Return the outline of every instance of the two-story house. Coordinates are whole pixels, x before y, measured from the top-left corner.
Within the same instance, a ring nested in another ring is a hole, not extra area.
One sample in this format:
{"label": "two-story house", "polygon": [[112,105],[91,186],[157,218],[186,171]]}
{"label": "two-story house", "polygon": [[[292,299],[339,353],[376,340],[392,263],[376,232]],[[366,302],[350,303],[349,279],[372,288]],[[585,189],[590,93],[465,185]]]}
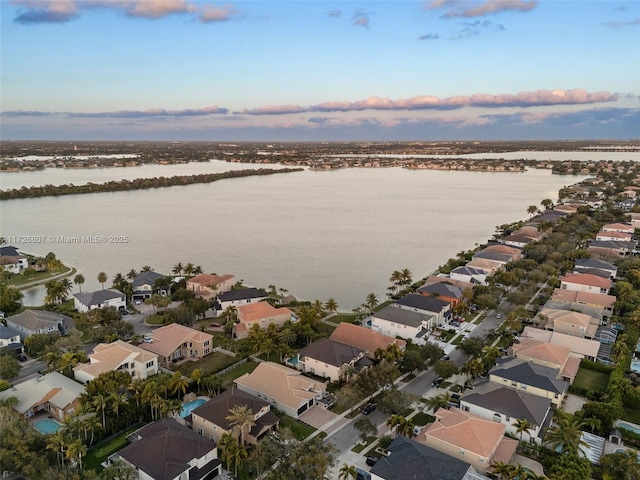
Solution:
{"label": "two-story house", "polygon": [[73,370],[75,379],[83,383],[87,383],[102,374],[111,371],[124,371],[130,374],[132,378],[145,379],[150,376],[158,373],[158,356],[151,352],[120,340],[115,341],[107,344],[103,343],[98,344],[89,355],[89,363],[81,364],[76,365]]}
{"label": "two-story house", "polygon": [[378,311],[371,314],[371,327],[373,331],[377,332],[390,337],[398,337],[409,340],[409,339],[414,343],[422,345],[428,337],[431,330],[437,323],[437,319],[435,314],[428,314],[417,312],[407,309],[401,308],[392,304]]}
{"label": "two-story house", "polygon": [[436,326],[442,325],[450,319],[452,314],[451,306],[449,302],[441,299],[429,296],[425,296],[418,294],[409,294],[396,301],[394,305],[407,310],[434,316],[436,321]]}
{"label": "two-story house", "polygon": [[[170,284],[170,279],[165,275],[160,274],[152,270],[139,272],[132,281],[132,287],[133,291],[132,296],[132,300],[144,301],[145,299],[150,298],[155,293],[164,296],[170,295],[171,291]],[[165,279],[168,281],[161,287],[156,287],[160,279]]]}
{"label": "two-story house", "polygon": [[372,365],[371,359],[366,356],[367,351],[363,349],[325,338],[321,338],[300,350],[297,355],[294,365],[301,371],[329,379],[330,381],[335,382],[343,378],[343,373],[348,366],[353,367],[355,371],[359,371]]}
{"label": "two-story house", "polygon": [[601,294],[609,294],[612,283],[610,279],[601,277],[597,275],[580,273],[568,273],[560,278],[561,286],[561,290],[579,291],[583,292]]}
{"label": "two-story house", "polygon": [[158,328],[151,333],[150,338],[150,342],[146,342],[140,345],[143,349],[158,355],[160,365],[165,367],[184,359],[195,361],[199,360],[213,351],[213,335],[175,323]]}
{"label": "two-story house", "polygon": [[236,337],[240,339],[247,337],[249,331],[253,325],[258,325],[261,329],[265,329],[272,323],[279,327],[283,326],[286,322],[293,320],[293,312],[286,307],[282,307],[276,308],[266,302],[258,302],[241,305],[236,307],[237,315],[237,322],[233,328],[233,332]]}
{"label": "two-story house", "polygon": [[239,288],[218,294],[217,299],[214,305],[217,314],[224,311],[228,308],[232,306],[237,308],[243,305],[251,304],[263,301],[267,299],[268,295],[264,290],[252,287],[247,288]]}
{"label": "two-story house", "polygon": [[206,299],[211,299],[220,294],[231,290],[235,283],[235,276],[228,274],[221,275],[211,274],[201,274],[191,278],[186,281],[186,289],[194,292],[196,296]]}

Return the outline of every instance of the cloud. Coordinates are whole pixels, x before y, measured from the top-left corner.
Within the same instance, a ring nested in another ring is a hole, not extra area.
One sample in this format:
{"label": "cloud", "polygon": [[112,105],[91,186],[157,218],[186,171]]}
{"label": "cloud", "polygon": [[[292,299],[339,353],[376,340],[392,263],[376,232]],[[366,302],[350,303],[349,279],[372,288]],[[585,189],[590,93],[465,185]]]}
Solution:
{"label": "cloud", "polygon": [[526,107],[556,105],[577,105],[616,101],[619,95],[608,92],[588,92],[582,89],[572,90],[540,90],[515,94],[475,94],[467,96],[458,96],[443,98],[426,95],[394,100],[388,98],[372,97],[354,102],[330,101],[310,106],[291,105],[271,106],[246,110],[241,112],[250,115],[275,115],[310,112],[340,112],[374,110],[451,110],[466,107],[483,107],[487,108],[508,107]]}
{"label": "cloud", "polygon": [[57,112],[25,111],[19,110],[2,112],[0,115],[6,117],[35,117],[58,116],[64,116],[72,118],[116,118],[121,119],[125,118],[132,119],[176,118],[197,117],[212,115],[224,115],[228,113],[228,109],[216,106],[212,106],[199,109],[167,110],[163,109],[135,110],[127,110],[107,112]]}
{"label": "cloud", "polygon": [[14,21],[24,24],[45,23],[63,23],[79,17],[84,11],[99,9],[108,9],[121,12],[128,17],[144,18],[154,20],[177,14],[195,14],[201,23],[208,23],[228,20],[240,14],[232,4],[218,6],[211,4],[205,5],[193,3],[189,0],[11,0],[12,3],[25,8],[19,10]]}
{"label": "cloud", "polygon": [[369,14],[359,10],[354,13],[352,17],[352,21],[353,25],[362,27],[367,28],[369,27]]}
{"label": "cloud", "polygon": [[439,39],[440,37],[438,33],[434,33],[436,34],[425,34],[418,37],[418,40],[424,41],[425,40],[432,40]]}
{"label": "cloud", "polygon": [[507,11],[528,12],[537,7],[538,0],[492,0],[478,1],[456,0],[432,0],[424,5],[424,10],[446,9],[442,17],[447,18],[461,17],[468,18],[478,17]]}
{"label": "cloud", "polygon": [[460,22],[460,24],[463,28],[456,34],[449,38],[452,39],[456,39],[467,38],[479,35],[483,29],[491,29],[497,31],[504,31],[505,27],[501,24],[496,24],[489,20],[479,21],[481,20],[477,20],[472,22]]}
{"label": "cloud", "polygon": [[11,2],[19,6],[24,6],[26,9],[20,9],[17,15],[14,19],[14,22],[24,24],[53,23],[65,23],[78,17],[78,8],[75,0],[35,0],[31,1],[23,0],[16,0]]}
{"label": "cloud", "polygon": [[640,18],[634,20],[625,22],[620,22],[616,21],[606,22],[605,25],[616,28],[621,27],[631,26],[635,26],[640,25]]}
{"label": "cloud", "polygon": [[204,23],[219,22],[227,21],[241,14],[231,5],[226,5],[222,7],[210,6],[203,7],[202,11],[198,18],[200,22]]}

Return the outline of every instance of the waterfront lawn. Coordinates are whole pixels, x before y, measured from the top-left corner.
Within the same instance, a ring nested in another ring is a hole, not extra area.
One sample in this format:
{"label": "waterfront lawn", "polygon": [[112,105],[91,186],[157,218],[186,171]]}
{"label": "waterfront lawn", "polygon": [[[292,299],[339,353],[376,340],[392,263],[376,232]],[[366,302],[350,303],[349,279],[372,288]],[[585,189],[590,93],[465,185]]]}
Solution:
{"label": "waterfront lawn", "polygon": [[606,389],[609,379],[609,375],[605,373],[592,370],[581,367],[579,370],[574,382],[573,386],[586,390],[590,390],[599,393],[603,393]]}
{"label": "waterfront lawn", "polygon": [[348,323],[354,323],[356,319],[356,315],[354,314],[338,314],[328,319],[328,321],[335,323],[347,322]]}
{"label": "waterfront lawn", "polygon": [[19,288],[23,285],[34,282],[43,282],[55,276],[66,274],[65,276],[74,274],[76,270],[66,266],[63,266],[60,270],[54,271],[36,272],[30,271],[28,275],[22,274],[12,275],[9,284]]}
{"label": "waterfront lawn", "polygon": [[175,371],[180,371],[182,375],[189,377],[194,369],[199,369],[203,372],[214,373],[223,369],[239,361],[238,359],[220,352],[216,351],[204,357],[196,362],[187,362],[178,366],[172,366],[171,369]]}
{"label": "waterfront lawn", "polygon": [[108,458],[108,456],[125,447],[128,443],[126,437],[143,426],[141,424],[137,424],[118,435],[102,443],[97,445],[89,450],[83,461],[86,469],[91,469],[97,472],[101,471],[104,468],[100,465]]}

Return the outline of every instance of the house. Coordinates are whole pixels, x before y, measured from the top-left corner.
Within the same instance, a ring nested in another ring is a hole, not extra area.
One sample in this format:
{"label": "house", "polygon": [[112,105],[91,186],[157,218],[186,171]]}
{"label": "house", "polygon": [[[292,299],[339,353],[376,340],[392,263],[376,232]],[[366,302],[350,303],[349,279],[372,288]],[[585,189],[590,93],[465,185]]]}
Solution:
{"label": "house", "polygon": [[561,285],[560,289],[565,290],[578,291],[590,293],[608,294],[612,284],[611,280],[596,275],[580,273],[568,273],[561,277],[560,276]]}
{"label": "house", "polygon": [[226,292],[231,290],[235,283],[235,276],[227,274],[223,275],[209,274],[201,274],[191,278],[186,281],[186,288],[194,292],[196,296],[206,299],[210,299],[221,293]]}
{"label": "house", "polygon": [[118,310],[122,310],[126,309],[126,296],[121,292],[115,289],[105,289],[92,292],[82,292],[74,294],[74,307],[78,312],[85,313],[91,310],[101,308],[113,307]]}
{"label": "house", "polygon": [[35,310],[27,309],[20,313],[6,318],[6,322],[7,326],[20,332],[22,340],[34,334],[47,334],[56,332],[63,333],[69,330],[73,325],[73,320],[68,316],[59,313],[42,310]]}
{"label": "house", "polygon": [[453,279],[449,276],[435,275],[429,275],[425,281],[424,286],[431,285],[437,283],[447,283],[458,287],[463,290],[469,288],[471,288],[476,284],[460,280]]}
{"label": "house", "polygon": [[374,332],[377,332],[389,337],[398,337],[410,340],[414,343],[422,345],[426,340],[432,328],[437,324],[437,320],[434,314],[428,314],[412,311],[392,304],[378,311],[371,314],[371,327]]}
{"label": "house", "polygon": [[363,349],[329,339],[325,338],[321,338],[300,350],[296,357],[295,367],[304,372],[324,378],[326,378],[333,382],[337,382],[344,377],[344,372],[347,367],[353,367],[356,372],[371,366],[372,362],[370,358],[366,356],[367,351]]}
{"label": "house", "polygon": [[551,299],[555,301],[568,302],[576,304],[591,306],[603,309],[606,316],[611,316],[613,311],[613,307],[616,300],[616,296],[596,293],[590,293],[578,291],[563,290],[556,288],[553,293]]}
{"label": "house", "polygon": [[493,382],[488,381],[474,385],[473,390],[468,390],[460,399],[460,409],[474,414],[486,419],[503,424],[506,428],[506,432],[517,436],[520,440],[520,435],[513,423],[517,420],[527,420],[531,426],[528,432],[523,432],[521,440],[541,444],[545,429],[551,422],[553,415],[551,407],[552,403],[550,399],[507,387]]}
{"label": "house", "polygon": [[430,296],[449,303],[451,309],[463,301],[463,289],[457,286],[443,282],[420,286],[417,290],[418,293],[424,296]]}
{"label": "house", "polygon": [[594,318],[587,314],[573,311],[569,311],[561,309],[543,308],[537,315],[541,320],[542,327],[547,330],[583,338],[594,338],[601,320]]}
{"label": "house", "polygon": [[235,407],[245,407],[253,413],[253,420],[255,424],[245,435],[245,442],[254,445],[269,432],[278,429],[279,419],[272,411],[269,403],[238,389],[234,386],[219,394],[191,412],[191,420],[192,428],[200,434],[218,443],[222,435],[232,431],[234,437],[238,438],[240,433],[237,428],[232,427],[226,417],[230,415],[230,410]]}
{"label": "house", "polygon": [[12,397],[17,398],[18,402],[13,408],[25,418],[31,417],[39,413],[44,412],[58,420],[62,421],[74,412],[80,401],[80,396],[85,390],[84,386],[57,372],[52,372],[20,383],[0,393],[0,401]]}
{"label": "house", "polygon": [[436,321],[436,325],[441,325],[447,322],[450,318],[452,314],[450,302],[429,296],[425,296],[417,294],[409,294],[396,301],[394,305],[407,310],[434,316]]}
{"label": "house", "polygon": [[218,458],[216,444],[213,440],[206,438],[171,418],[167,417],[147,425],[135,432],[130,436],[134,441],[108,458],[112,461],[121,460],[136,470],[138,480],[210,480],[221,474],[221,462]]}
{"label": "house", "polygon": [[513,260],[513,255],[509,253],[502,253],[498,251],[488,250],[481,250],[473,255],[472,260],[488,260],[499,263],[502,267]]}
{"label": "house", "polygon": [[455,408],[448,410],[441,408],[435,413],[436,421],[428,425],[416,436],[415,440],[450,456],[468,463],[477,471],[487,471],[494,462],[510,463],[518,444],[517,440],[504,437],[506,429],[504,425]]}
{"label": "house", "polygon": [[119,340],[117,340],[109,344],[101,343],[94,347],[93,353],[89,354],[89,363],[79,364],[74,367],[74,378],[82,383],[86,383],[94,379],[101,374],[111,371],[124,371],[130,374],[132,378],[145,379],[150,376],[158,373],[158,355],[133,345]]}
{"label": "house", "polygon": [[522,259],[522,249],[517,247],[510,246],[502,244],[495,244],[487,246],[481,252],[485,253],[492,252],[506,254],[510,255],[512,261],[516,261]]}
{"label": "house", "polygon": [[371,480],[478,480],[485,477],[481,476],[465,461],[454,458],[428,446],[402,436],[397,436],[387,449],[388,455],[381,456],[374,466],[370,470]]}
{"label": "house", "polygon": [[450,272],[450,277],[456,280],[460,280],[476,285],[486,285],[487,273],[483,270],[477,269],[470,267],[465,266],[461,266],[454,269]]}
{"label": "house", "polygon": [[19,331],[13,328],[4,326],[5,325],[0,324],[0,355],[5,353],[10,352],[17,354],[23,353],[24,346],[21,340],[21,335]]}
{"label": "house", "polygon": [[553,331],[548,331],[526,326],[520,337],[522,339],[529,339],[541,342],[545,342],[569,348],[573,356],[578,356],[592,361],[596,360],[599,347],[599,342],[595,340],[575,336]]}
{"label": "house", "polygon": [[617,275],[618,268],[614,265],[608,262],[593,258],[588,258],[586,259],[577,259],[574,268],[574,273],[593,273],[593,271],[598,271],[603,272],[600,276],[614,280]]}
{"label": "house", "polygon": [[520,248],[524,248],[529,242],[535,241],[539,239],[527,233],[516,231],[499,239],[500,242],[506,245],[512,246]]}
{"label": "house", "polygon": [[544,398],[549,399],[553,405],[557,408],[561,406],[568,392],[569,384],[567,381],[560,379],[560,369],[545,366],[519,359],[506,358],[504,359],[498,359],[497,364],[489,372],[489,380],[496,384],[506,386]]}
{"label": "house", "polygon": [[346,322],[340,322],[336,328],[330,336],[329,339],[348,345],[365,350],[368,358],[374,358],[376,350],[385,350],[392,344],[396,344],[403,352],[406,347],[406,341],[382,334],[378,332],[368,328]]}
{"label": "house", "polygon": [[589,243],[587,250],[595,255],[608,256],[626,256],[632,254],[636,247],[636,241],[600,241],[594,240]]}
{"label": "house", "polygon": [[[138,300],[143,301],[148,298],[150,298],[152,294],[156,293],[162,296],[170,295],[170,279],[165,275],[163,275],[151,270],[139,272],[132,281],[132,290],[133,288],[132,300]],[[165,285],[157,289],[158,281],[162,279],[166,279]]]}
{"label": "house", "polygon": [[29,267],[28,261],[28,257],[20,252],[18,249],[12,246],[4,246],[0,248],[0,267],[5,271],[15,274],[19,274]]}
{"label": "house", "polygon": [[299,371],[271,362],[261,362],[252,373],[247,373],[235,380],[238,389],[264,400],[291,417],[296,418],[309,408],[313,406],[326,390],[326,385],[310,378],[303,376]]}
{"label": "house", "polygon": [[258,302],[246,304],[236,307],[238,324],[237,322],[233,328],[234,335],[238,338],[246,338],[250,329],[253,325],[257,325],[262,329],[266,329],[268,325],[273,323],[279,327],[283,326],[287,321],[291,321],[293,317],[293,312],[286,307],[282,307],[276,308],[266,302]]}
{"label": "house", "polygon": [[175,323],[169,325],[155,329],[151,334],[151,342],[141,344],[140,347],[158,355],[160,366],[167,366],[180,360],[185,358],[192,361],[196,361],[211,353],[213,346],[213,335],[203,332]]}
{"label": "house", "polygon": [[629,233],[625,233],[617,231],[606,231],[602,230],[596,234],[596,241],[622,241],[627,242],[632,241],[633,234]]}
{"label": "house", "polygon": [[519,359],[532,362],[536,364],[559,369],[561,373],[561,378],[567,381],[571,384],[575,378],[579,369],[581,357],[576,355],[572,357],[570,348],[539,341],[527,338],[523,338],[519,344],[513,344],[510,349],[513,356]]}
{"label": "house", "polygon": [[[622,200],[615,203],[616,207],[624,211],[629,211],[633,209],[636,205],[636,200],[627,198]],[[637,225],[632,222],[634,228],[638,228],[635,226]]]}
{"label": "house", "polygon": [[504,266],[504,263],[498,261],[485,258],[475,258],[465,265],[468,268],[472,268],[484,271],[489,277]]}
{"label": "house", "polygon": [[268,295],[264,290],[251,287],[252,288],[245,288],[233,289],[229,291],[218,294],[214,307],[217,313],[225,311],[227,308],[232,306],[237,307],[248,304],[256,303],[267,299]]}
{"label": "house", "polygon": [[633,234],[634,232],[634,228],[632,224],[619,222],[617,223],[611,223],[604,225],[601,229],[602,232],[620,232],[624,233]]}

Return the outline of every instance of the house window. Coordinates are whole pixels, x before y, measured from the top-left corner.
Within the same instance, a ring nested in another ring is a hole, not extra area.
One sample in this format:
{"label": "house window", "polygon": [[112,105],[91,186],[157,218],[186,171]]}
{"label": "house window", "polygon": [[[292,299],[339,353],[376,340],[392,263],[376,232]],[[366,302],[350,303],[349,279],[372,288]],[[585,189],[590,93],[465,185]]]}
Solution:
{"label": "house window", "polygon": [[527,385],[523,385],[521,386],[522,390],[527,390]]}
{"label": "house window", "polygon": [[210,349],[209,348],[205,348],[204,351],[204,355],[206,355],[210,353]]}
{"label": "house window", "polygon": [[204,342],[203,345],[204,346],[206,347],[210,345],[210,341],[208,340]]}
{"label": "house window", "polygon": [[146,364],[146,368],[150,368],[154,366],[154,363],[155,362],[151,361]]}
{"label": "house window", "polygon": [[197,429],[197,430],[200,435],[203,435],[203,430],[200,428]]}

